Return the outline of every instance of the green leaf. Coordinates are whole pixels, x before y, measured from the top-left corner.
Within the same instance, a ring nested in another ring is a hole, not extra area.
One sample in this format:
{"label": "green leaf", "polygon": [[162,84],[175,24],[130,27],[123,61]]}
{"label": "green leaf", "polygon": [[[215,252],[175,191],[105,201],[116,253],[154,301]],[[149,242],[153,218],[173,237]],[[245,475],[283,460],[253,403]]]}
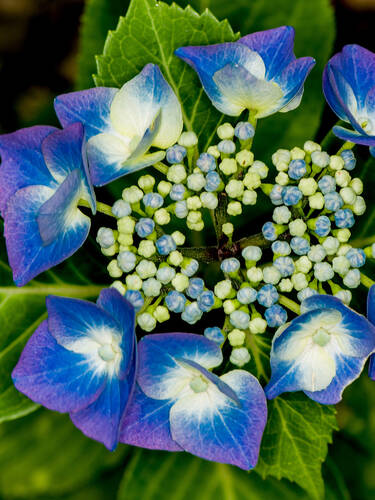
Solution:
{"label": "green leaf", "polygon": [[125,13],[130,0],[87,0],[81,22],[78,62],[78,69],[76,85],[77,90],[88,88],[93,86],[93,75],[96,71],[96,67],[95,56],[102,53],[107,33],[111,29],[115,29],[120,15]]}
{"label": "green leaf", "polygon": [[299,393],[292,393],[277,398],[269,402],[268,409],[268,420],[262,442],[260,458],[256,470],[264,477],[271,475],[279,479],[286,478],[295,482],[309,493],[310,497],[318,500],[324,497],[324,486],[321,474],[321,466],[327,454],[328,445],[332,440],[332,431],[337,428],[334,408],[318,404]]}
{"label": "green leaf", "polygon": [[171,500],[188,500],[192,499],[207,500],[242,500],[246,499],[257,500],[276,500],[283,499],[294,500],[306,498],[305,494],[299,488],[292,485],[287,481],[278,481],[268,478],[266,482],[254,473],[249,473],[232,466],[205,461],[185,453],[172,453],[137,450],[128,464],[118,494],[118,500]]}
{"label": "green leaf", "polygon": [[68,416],[44,410],[40,410],[36,413],[16,422],[8,422],[0,426],[0,498],[40,498],[47,494],[54,498],[88,484],[92,482],[101,471],[115,466],[123,459],[129,448],[121,445],[115,453],[109,451],[101,444],[89,439],[76,429]]}
{"label": "green leaf", "polygon": [[148,63],[158,64],[182,104],[184,122],[187,130],[194,130],[200,138],[202,146],[211,137],[222,117],[213,107],[204,92],[195,73],[189,66],[174,55],[175,49],[181,46],[220,43],[234,40],[235,36],[227,21],[219,22],[208,10],[199,16],[190,6],[183,10],[175,4],[169,6],[165,3],[152,0],[132,0],[125,18],[121,18],[116,30],[108,34],[103,55],[98,58],[98,73],[95,79],[96,85],[113,86],[119,87],[134,76]]}
{"label": "green leaf", "polygon": [[1,242],[0,255],[0,360],[0,422],[17,418],[34,411],[38,406],[16,390],[11,379],[11,373],[27,340],[46,316],[45,297],[50,294],[81,298],[95,298],[99,293],[102,287],[90,283],[83,275],[79,267],[92,266],[92,260],[88,255],[81,253],[83,259],[85,259],[85,264],[76,264],[81,260],[78,255],[64,264],[57,267],[54,271],[50,271],[23,288],[14,287],[11,270],[6,260],[6,254],[3,242]]}

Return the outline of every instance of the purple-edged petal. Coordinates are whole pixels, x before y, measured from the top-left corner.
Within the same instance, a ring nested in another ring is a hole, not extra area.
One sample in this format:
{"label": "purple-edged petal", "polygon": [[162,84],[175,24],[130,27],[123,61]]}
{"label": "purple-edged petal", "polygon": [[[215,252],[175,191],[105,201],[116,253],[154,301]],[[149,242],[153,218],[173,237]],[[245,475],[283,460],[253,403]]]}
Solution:
{"label": "purple-edged petal", "polygon": [[352,131],[340,126],[334,126],[332,130],[334,134],[342,140],[351,142],[362,145],[369,146],[375,146],[375,136],[370,136],[364,133],[359,133],[356,131]]}
{"label": "purple-edged petal", "polygon": [[[59,213],[60,228],[55,227],[54,231],[57,236],[55,240],[49,244],[45,245],[39,231],[38,217],[43,205],[55,195],[52,189],[42,186],[29,186],[18,191],[11,199],[8,204],[5,216],[5,227],[4,232],[6,240],[9,261],[13,272],[14,280],[18,286],[22,286],[42,272],[65,260],[81,247],[88,235],[90,226],[90,219],[77,209],[73,202],[75,192],[67,193],[66,206],[66,219]],[[64,189],[59,194],[63,193],[68,184],[64,184],[58,189]],[[60,195],[55,194],[57,207]],[[46,208],[52,209],[49,203]]]}
{"label": "purple-edged petal", "polygon": [[[302,57],[291,62],[282,72],[279,77],[275,79],[275,80],[281,88],[284,94],[283,99],[283,105],[284,107],[303,91],[303,86],[306,79],[315,64],[315,60],[311,57]],[[291,109],[295,109],[296,105]]]}
{"label": "purple-edged petal", "polygon": [[12,374],[13,381],[17,389],[34,401],[43,405],[50,409],[61,412],[75,411],[85,407],[97,399],[103,390],[105,383],[105,377],[101,374],[93,373],[90,359],[80,354],[69,351],[59,345],[49,331],[47,321],[44,321],[28,341]]}
{"label": "purple-edged petal", "polygon": [[247,372],[240,370],[235,370],[220,377],[221,382],[228,385],[236,394],[240,402],[240,405],[227,396],[212,383],[207,391],[192,394],[180,398],[173,406],[170,412],[170,422],[172,438],[185,450],[200,457],[217,462],[232,464],[246,470],[255,467],[258,459],[260,444],[267,417],[267,407],[264,393],[257,379]]}
{"label": "purple-edged petal", "polygon": [[0,136],[0,153],[1,157],[0,174],[0,212],[4,215],[8,200],[15,192],[24,187],[37,184],[53,187],[57,184],[46,166],[41,151],[41,145],[43,141],[48,135],[57,130],[56,128],[47,126],[36,126],[22,129],[12,133]]}
{"label": "purple-edged petal", "polygon": [[[374,325],[375,325],[375,287],[373,284],[369,290],[367,300],[367,316],[369,321]],[[370,356],[370,357],[368,373],[369,373],[369,377],[373,380],[375,380],[375,356],[374,354]]]}
{"label": "purple-edged petal", "polygon": [[154,449],[172,451],[180,451],[183,449],[171,438],[169,419],[170,410],[175,401],[170,399],[164,400],[160,400],[148,398],[141,390],[137,384],[132,399],[127,409],[121,426],[120,441],[124,443],[149,449]]}
{"label": "purple-edged petal", "polygon": [[107,131],[112,129],[110,122],[110,109],[114,96],[118,93],[118,89],[114,88],[100,87],[59,95],[55,100],[55,111],[63,127],[70,125],[77,122],[81,122],[84,126],[87,140],[93,136]]}
{"label": "purple-edged petal", "polygon": [[64,179],[68,177],[71,172],[75,170],[79,171],[82,184],[82,192],[81,197],[89,201],[94,214],[96,209],[95,196],[89,174],[87,162],[86,150],[84,142],[84,129],[82,124],[77,122],[70,125],[49,135],[42,143],[42,151],[47,167],[58,183],[62,183]]}
{"label": "purple-edged petal", "polygon": [[283,26],[277,28],[253,33],[240,38],[237,42],[245,45],[250,49],[258,53],[262,58],[266,67],[266,78],[270,80],[277,76],[283,69],[295,59],[293,51],[294,41],[294,29],[290,26]]}
{"label": "purple-edged petal", "polygon": [[209,370],[222,362],[222,354],[219,346],[201,335],[182,333],[150,334],[142,338],[138,345],[139,353],[139,367],[138,382],[143,392],[149,397],[156,399],[171,399],[177,395],[191,378],[191,371],[184,366],[179,360],[190,360]]}

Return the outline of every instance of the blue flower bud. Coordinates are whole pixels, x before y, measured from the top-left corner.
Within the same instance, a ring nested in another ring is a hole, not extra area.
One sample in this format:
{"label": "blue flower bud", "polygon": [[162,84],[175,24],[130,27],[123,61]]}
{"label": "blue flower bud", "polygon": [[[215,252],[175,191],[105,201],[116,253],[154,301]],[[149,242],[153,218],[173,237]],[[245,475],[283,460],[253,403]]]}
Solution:
{"label": "blue flower bud", "polygon": [[254,261],[256,262],[260,260],[262,256],[262,251],[260,247],[251,245],[249,246],[248,246],[243,249],[241,254],[245,261]]}
{"label": "blue flower bud", "polygon": [[348,149],[349,150],[344,150],[341,152],[341,156],[344,161],[345,169],[349,171],[353,170],[355,168],[356,164],[356,159],[354,154],[353,151]]}
{"label": "blue flower bud", "polygon": [[225,338],[220,328],[218,327],[209,327],[204,330],[204,336],[210,340],[218,344],[220,344],[223,342]]}
{"label": "blue flower bud", "polygon": [[234,135],[239,139],[244,141],[253,138],[255,134],[255,130],[253,126],[248,122],[238,122],[236,126],[234,131]]}
{"label": "blue flower bud", "polygon": [[195,259],[191,259],[189,263],[183,267],[181,269],[181,273],[189,277],[191,277],[195,275],[199,268],[199,262]]}
{"label": "blue flower bud", "polygon": [[123,251],[118,254],[117,259],[118,266],[119,266],[121,270],[125,272],[129,272],[133,270],[136,265],[136,255],[133,253],[129,251]]}
{"label": "blue flower bud", "polygon": [[318,236],[322,237],[326,236],[330,233],[331,229],[331,223],[330,219],[326,216],[320,216],[316,219],[315,224],[315,232]]}
{"label": "blue flower bud", "polygon": [[289,165],[288,172],[289,177],[292,179],[297,180],[302,178],[307,172],[306,163],[304,160],[300,159],[295,159],[297,160],[292,160]]}
{"label": "blue flower bud", "polygon": [[113,230],[109,228],[101,227],[98,231],[97,235],[96,240],[100,247],[105,249],[110,247],[115,244],[115,239],[114,235]]}
{"label": "blue flower bud", "polygon": [[189,281],[189,285],[187,289],[186,290],[186,294],[190,297],[194,299],[197,299],[204,289],[204,281],[200,278],[190,278]]}
{"label": "blue flower bud", "polygon": [[222,153],[227,154],[232,154],[234,153],[236,148],[235,143],[231,140],[222,140],[217,146],[219,151]]}
{"label": "blue flower bud", "polygon": [[199,157],[196,162],[197,167],[204,173],[207,173],[216,169],[216,161],[214,157],[211,154],[207,153],[202,153]]}
{"label": "blue flower bud", "polygon": [[263,306],[268,308],[277,302],[279,298],[279,295],[277,290],[275,286],[271,284],[266,284],[258,291],[257,298],[258,303]]}
{"label": "blue flower bud", "polygon": [[285,186],[282,195],[282,199],[285,205],[290,206],[296,205],[301,200],[303,195],[299,188],[295,186]]}
{"label": "blue flower bud", "polygon": [[197,300],[198,307],[199,307],[201,311],[206,312],[210,311],[212,308],[215,302],[215,296],[213,292],[209,290],[207,290],[202,292],[199,296]]}
{"label": "blue flower bud", "polygon": [[341,208],[344,204],[344,202],[340,194],[335,191],[334,192],[330,192],[324,195],[325,204],[325,208],[330,211],[334,212]]}
{"label": "blue flower bud", "polygon": [[222,261],[220,266],[221,270],[225,273],[232,273],[238,271],[240,267],[240,262],[237,258],[231,257],[233,258],[227,258]]}
{"label": "blue flower bud", "polygon": [[188,305],[187,305],[181,316],[181,318],[185,321],[190,324],[194,324],[201,319],[203,313],[199,308],[197,302],[194,302]]}
{"label": "blue flower bud", "polygon": [[180,201],[176,202],[175,209],[175,214],[177,218],[183,219],[187,217],[188,213],[187,203],[184,199],[183,201]]}
{"label": "blue flower bud", "polygon": [[318,185],[322,193],[325,194],[336,191],[336,182],[335,178],[329,175],[325,175],[318,181]]}
{"label": "blue flower bud", "polygon": [[138,222],[137,222],[135,226],[135,230],[139,237],[144,238],[148,236],[154,231],[155,225],[154,221],[150,218],[140,218]]}
{"label": "blue flower bud", "polygon": [[166,307],[172,312],[179,313],[183,312],[185,308],[186,300],[187,300],[184,294],[174,290],[169,292],[166,297],[165,300]]}
{"label": "blue flower bud", "polygon": [[295,267],[293,259],[289,257],[281,256],[283,257],[278,257],[274,262],[273,264],[278,270],[283,278],[285,278],[293,274]]}
{"label": "blue flower bud", "polygon": [[265,314],[265,318],[268,325],[268,326],[273,327],[279,327],[286,323],[287,319],[287,313],[285,309],[281,306],[277,304],[266,309]]}
{"label": "blue flower bud", "polygon": [[266,222],[262,227],[262,233],[265,239],[267,239],[269,241],[274,241],[276,240],[278,236],[277,232],[276,227],[272,222]]}
{"label": "blue flower bud", "polygon": [[239,289],[237,293],[237,300],[242,304],[249,304],[254,302],[257,298],[257,290],[251,287],[246,286]]}
{"label": "blue flower bud", "polygon": [[156,275],[157,280],[161,282],[162,284],[166,284],[170,283],[175,276],[176,274],[176,270],[169,266],[163,266],[158,269]]}
{"label": "blue flower bud", "polygon": [[177,248],[176,244],[172,236],[168,235],[165,234],[156,240],[155,245],[159,254],[162,255],[168,255]]}
{"label": "blue flower bud", "polygon": [[131,207],[129,203],[124,201],[125,200],[117,200],[112,207],[112,212],[115,217],[120,218],[130,215],[132,211]]}
{"label": "blue flower bud", "polygon": [[221,178],[217,171],[212,171],[208,173],[206,177],[206,181],[205,190],[209,192],[213,192],[217,190],[221,182]]}
{"label": "blue flower bud", "polygon": [[272,251],[275,255],[286,256],[290,254],[291,253],[291,249],[289,243],[285,241],[274,241],[271,246]]}
{"label": "blue flower bud", "polygon": [[230,315],[230,321],[232,325],[236,328],[243,330],[247,329],[249,325],[250,318],[249,314],[243,311],[239,310],[234,310]]}
{"label": "blue flower bud", "polygon": [[345,285],[346,286],[350,288],[357,288],[360,284],[361,279],[361,275],[359,269],[351,269],[345,276],[343,280],[343,281]]}
{"label": "blue flower bud", "polygon": [[161,284],[159,281],[152,277],[149,278],[143,281],[142,285],[142,289],[147,297],[157,297],[160,293],[161,288]]}
{"label": "blue flower bud", "polygon": [[187,153],[185,148],[179,145],[175,145],[167,149],[166,153],[166,157],[167,161],[171,164],[177,164],[183,162],[184,159]]}
{"label": "blue flower bud", "polygon": [[146,207],[157,209],[163,206],[164,201],[163,197],[160,194],[156,193],[147,193],[143,198],[143,202]]}
{"label": "blue flower bud", "polygon": [[297,297],[300,303],[301,303],[308,298],[319,293],[315,290],[309,287],[308,287],[301,290],[297,293]]}
{"label": "blue flower bud", "polygon": [[183,200],[186,192],[186,187],[182,184],[174,184],[170,192],[170,198],[175,201],[179,201]]}
{"label": "blue flower bud", "polygon": [[341,209],[336,211],[334,215],[335,221],[336,226],[339,228],[350,228],[354,225],[355,221],[354,216],[352,210],[348,209]]}
{"label": "blue flower bud", "polygon": [[144,304],[144,299],[141,292],[137,290],[127,290],[124,297],[127,300],[131,303],[137,313],[143,306]]}
{"label": "blue flower bud", "polygon": [[366,255],[363,249],[355,248],[351,248],[345,255],[345,256],[349,261],[351,265],[353,268],[357,268],[361,267],[365,264],[366,260]]}
{"label": "blue flower bud", "polygon": [[283,198],[282,198],[284,190],[284,187],[280,185],[276,184],[277,185],[274,185],[271,191],[269,196],[271,201],[274,205],[282,205],[283,201]]}
{"label": "blue flower bud", "polygon": [[290,243],[290,245],[294,253],[298,255],[305,255],[309,252],[310,248],[310,244],[308,240],[306,238],[295,236],[297,237],[293,237]]}

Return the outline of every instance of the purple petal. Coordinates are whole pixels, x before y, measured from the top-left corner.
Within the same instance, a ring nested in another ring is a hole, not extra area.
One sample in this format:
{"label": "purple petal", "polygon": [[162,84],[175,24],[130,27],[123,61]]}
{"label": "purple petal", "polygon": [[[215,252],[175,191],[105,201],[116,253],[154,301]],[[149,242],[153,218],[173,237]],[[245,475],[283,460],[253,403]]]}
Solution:
{"label": "purple petal", "polygon": [[82,355],[67,350],[58,344],[49,331],[47,321],[44,321],[38,328],[28,341],[12,374],[13,381],[17,389],[34,401],[45,406],[50,409],[61,412],[75,411],[85,407],[97,399],[103,390],[105,383],[104,376],[93,372],[89,360]]}
{"label": "purple petal", "polygon": [[279,78],[275,79],[275,80],[281,87],[284,93],[283,104],[284,105],[288,104],[301,90],[306,79],[316,62],[312,57],[303,57],[293,61],[284,69]]}
{"label": "purple petal", "polygon": [[351,131],[347,129],[340,126],[334,126],[332,130],[335,135],[341,139],[345,141],[349,141],[358,144],[368,146],[375,146],[375,136],[370,136],[365,133],[361,134],[356,131]]}

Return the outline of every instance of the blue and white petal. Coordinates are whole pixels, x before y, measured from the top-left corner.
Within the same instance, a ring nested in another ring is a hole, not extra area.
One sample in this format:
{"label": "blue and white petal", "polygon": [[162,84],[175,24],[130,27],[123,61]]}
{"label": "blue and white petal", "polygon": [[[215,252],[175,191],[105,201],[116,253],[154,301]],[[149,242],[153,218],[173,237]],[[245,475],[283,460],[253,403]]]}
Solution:
{"label": "blue and white petal", "polygon": [[[367,299],[367,317],[370,322],[374,325],[375,325],[375,287],[373,284],[369,290],[368,296]],[[375,353],[370,356],[369,368],[368,373],[369,373],[369,377],[373,380],[375,380]]]}

